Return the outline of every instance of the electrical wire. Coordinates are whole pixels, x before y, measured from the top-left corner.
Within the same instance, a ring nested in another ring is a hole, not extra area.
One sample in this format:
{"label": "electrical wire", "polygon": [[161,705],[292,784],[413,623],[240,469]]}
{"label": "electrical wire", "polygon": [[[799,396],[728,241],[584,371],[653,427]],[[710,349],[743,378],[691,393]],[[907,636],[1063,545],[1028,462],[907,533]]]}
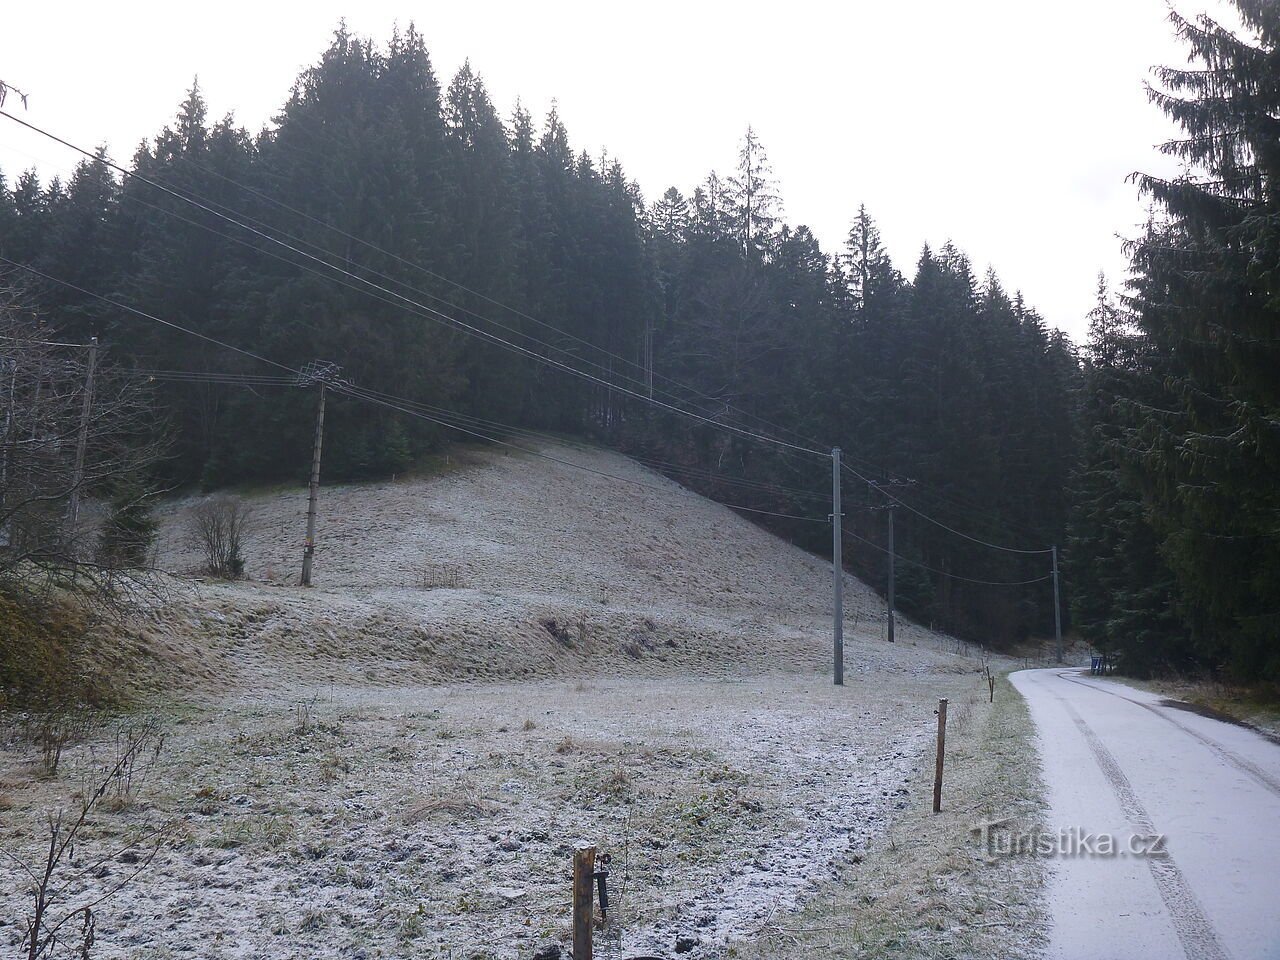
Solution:
{"label": "electrical wire", "polygon": [[1026,549],[997,544],[974,537],[926,514],[885,490],[883,485],[875,483],[851,467],[842,464],[843,468],[861,481],[878,490],[882,495],[910,512],[935,525],[957,536],[983,546],[1011,553],[1027,555],[1039,555],[1052,553],[1054,548]]}
{"label": "electrical wire", "polygon": [[299,371],[255,353],[217,339],[177,323],[152,315],[107,296],[95,293],[70,282],[54,277],[31,266],[0,255],[0,262],[22,269],[47,281],[55,283],[118,308],[171,328],[269,365],[298,374]]}
{"label": "electrical wire", "polygon": [[[330,387],[341,394],[370,402],[500,445],[505,446],[548,461],[627,484],[657,492],[666,492],[662,487],[642,481],[617,475],[492,436],[443,418],[422,412],[407,404],[386,399],[379,396],[345,384]],[[737,504],[715,501],[730,509],[774,517],[814,523],[825,523],[829,521],[823,519],[760,509]]]}
{"label": "electrical wire", "polygon": [[[755,489],[760,492],[793,496],[826,502],[830,498],[802,489],[768,482],[731,477],[719,472],[677,464],[636,454],[627,453],[628,458],[663,472],[672,472],[707,480]],[[487,426],[507,434],[523,435],[530,439],[543,440],[553,439],[561,444],[587,452],[594,452],[597,448],[589,444],[571,438],[553,437],[544,432],[486,419],[474,415],[462,414],[419,401],[412,401],[366,387],[360,387],[363,392],[442,416],[451,417],[474,426]]]}
{"label": "electrical wire", "polygon": [[[800,452],[825,457],[826,452],[805,447],[709,418],[698,413],[639,393],[581,370],[569,364],[558,361],[459,320],[440,311],[417,302],[393,290],[360,276],[246,223],[236,218],[241,216],[289,238],[296,243],[319,250],[327,257],[340,260],[357,267],[353,260],[332,253],[317,245],[293,236],[285,231],[214,201],[202,202],[164,184],[123,168],[102,156],[86,150],[1,109],[0,114],[25,127],[81,154],[93,161],[103,163],[125,176],[136,179],[266,240],[353,280],[387,294],[395,300],[387,301],[382,297],[376,298],[403,307],[405,303],[410,304],[429,319],[439,319],[457,328],[588,380],[683,415],[754,440],[769,443]],[[333,230],[344,237],[350,240],[453,286],[494,305],[510,311],[516,315],[567,338],[583,344],[605,355],[641,370],[636,362],[612,353],[583,339],[500,302],[488,296],[383,249],[362,239],[251,188],[238,183],[229,177],[205,167],[188,158],[180,158],[216,176],[281,208]],[[847,464],[843,464],[846,470],[870,486],[874,486],[887,498],[925,520],[957,536],[986,547],[1013,553],[1036,555],[1051,552],[1051,548],[1029,550],[997,544],[974,537],[942,522],[889,493]],[[550,344],[501,324],[494,320],[455,304],[450,304],[453,308],[490,323],[516,335],[523,336],[542,346],[569,356],[573,355],[563,348]],[[126,308],[117,301],[90,292],[64,281],[59,281],[26,265],[0,257],[0,261],[28,270],[37,276],[60,283],[87,295],[94,296],[119,308]],[[264,362],[275,363],[257,355],[156,317],[149,318],[187,332],[213,343],[232,349]],[[439,302],[448,302],[439,297],[367,267],[358,267],[377,276]],[[812,519],[770,511],[754,510],[753,512],[794,519]],[[668,463],[667,468],[683,472],[687,475],[697,475],[697,472]],[[790,492],[803,496],[814,497],[818,496],[795,490],[774,489],[775,493]],[[205,382],[233,382],[224,378],[204,377]],[[278,258],[296,267],[307,269],[302,265],[283,258]],[[145,205],[169,213],[138,198],[132,198]],[[175,214],[187,222],[199,227],[208,227]],[[238,214],[233,216],[220,212],[216,207]],[[337,279],[310,269],[314,273],[331,280]],[[603,370],[602,365],[589,360],[584,361]],[[352,287],[360,292],[369,293],[364,287]],[[640,383],[639,379],[627,377],[631,382]],[[166,375],[156,375],[154,379],[165,379]],[[609,369],[609,376],[616,376],[615,371]],[[235,239],[213,231],[217,235],[230,239]],[[167,376],[168,379],[181,379],[176,376]],[[731,405],[725,404],[726,410],[733,409]],[[755,417],[762,422],[767,423],[763,418]],[[678,384],[682,389],[693,390]],[[780,428],[799,436],[786,428]],[[702,394],[702,399],[711,401]],[[754,482],[745,481],[743,485]],[[585,358],[575,357],[579,361]],[[669,382],[676,382],[664,377]],[[394,301],[405,301],[398,304]]]}
{"label": "electrical wire", "polygon": [[[379,395],[342,383],[329,385],[335,392],[377,404],[504,446],[519,450],[533,456],[606,478],[655,491],[664,492],[662,487],[603,471],[495,437],[438,416],[431,415],[414,408],[414,402],[386,394]],[[0,261],[27,270],[44,279],[62,285],[126,311],[292,373],[295,378],[265,378],[275,385],[282,385],[285,381],[294,382],[301,378],[301,371],[242,349],[128,305],[49,275],[23,264],[0,256]],[[729,509],[761,515],[807,522],[827,522],[817,518],[760,509],[737,504],[721,503]],[[187,379],[200,379],[201,374],[188,371],[150,371],[146,375],[177,374]],[[467,418],[461,414],[452,414],[460,422]]]}
{"label": "electrical wire", "polygon": [[[591,374],[523,347],[415,301],[368,279],[359,276],[227,215],[144,176],[128,170],[106,158],[76,145],[52,133],[0,109],[0,115],[51,140],[77,152],[91,160],[105,164],[122,175],[138,180],[309,260],[314,261],[333,271],[404,302],[396,305],[410,304],[430,316],[464,331],[585,379],[725,431],[758,441],[825,458],[827,453],[724,423],[604,380]],[[369,293],[362,287],[355,287],[359,291]],[[329,279],[336,279],[325,274],[319,274]]]}
{"label": "electrical wire", "polygon": [[[912,565],[947,578],[975,584],[994,586],[1024,586],[1044,582],[1052,579],[1052,573],[1037,578],[1018,581],[997,581],[971,578],[938,569],[918,561],[904,557],[894,552],[893,556],[896,560]],[[865,544],[885,554],[889,554],[888,548],[846,529],[842,529],[842,535]]]}
{"label": "electrical wire", "polygon": [[54,341],[30,338],[23,338],[7,336],[0,336],[0,339],[20,346],[25,345],[37,346],[35,345],[83,349],[89,345],[86,344]]}
{"label": "electrical wire", "polygon": [[[639,362],[612,352],[450,278],[435,272],[420,264],[397,255],[278,199],[239,182],[182,154],[178,154],[177,159],[214,176],[279,208],[294,214],[391,259],[507,311],[518,317],[580,344],[641,371],[646,369]],[[820,442],[790,428],[776,424],[757,414],[750,414],[726,402],[724,408],[755,420],[770,428],[790,435],[815,446],[821,446]],[[694,388],[653,370],[654,378],[689,392],[713,404],[721,403]],[[288,148],[279,142],[278,136],[270,141],[273,146]],[[303,119],[294,115],[289,122],[298,124]],[[302,122],[298,129],[306,127]],[[631,377],[634,382],[643,382]],[[479,316],[468,310],[470,315]],[[337,142],[330,136],[330,142]]]}

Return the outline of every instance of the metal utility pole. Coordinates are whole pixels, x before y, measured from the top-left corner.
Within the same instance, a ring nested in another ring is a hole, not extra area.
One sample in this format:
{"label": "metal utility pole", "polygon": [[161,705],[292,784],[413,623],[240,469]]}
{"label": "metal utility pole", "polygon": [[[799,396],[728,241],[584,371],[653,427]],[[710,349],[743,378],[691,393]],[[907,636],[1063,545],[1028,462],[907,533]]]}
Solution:
{"label": "metal utility pole", "polygon": [[833,637],[834,685],[843,685],[843,588],[841,512],[841,485],[840,447],[832,448],[832,471],[833,573]]}
{"label": "metal utility pole", "polygon": [[1056,543],[1052,548],[1052,579],[1053,583],[1056,647],[1056,661],[1061,665],[1064,661],[1064,653],[1061,622],[1060,594],[1058,560],[1058,549]]}
{"label": "metal utility pole", "polygon": [[887,555],[888,563],[887,601],[887,640],[891,643],[895,642],[895,556],[894,533],[894,508],[891,504],[887,509],[888,519],[888,551]]}
{"label": "metal utility pole", "polygon": [[96,336],[90,338],[86,364],[86,376],[71,488],[66,519],[66,536],[69,543],[73,540],[78,521],[81,487],[84,480],[84,468],[93,398],[97,348],[98,341]]}
{"label": "metal utility pole", "polygon": [[319,385],[319,397],[313,447],[313,456],[310,477],[307,516],[307,527],[300,584],[304,586],[312,586],[312,570],[315,547],[316,523],[326,398],[326,391],[329,384],[339,382],[337,376],[339,368],[335,364],[318,361],[312,361],[303,368],[299,381],[300,386]]}

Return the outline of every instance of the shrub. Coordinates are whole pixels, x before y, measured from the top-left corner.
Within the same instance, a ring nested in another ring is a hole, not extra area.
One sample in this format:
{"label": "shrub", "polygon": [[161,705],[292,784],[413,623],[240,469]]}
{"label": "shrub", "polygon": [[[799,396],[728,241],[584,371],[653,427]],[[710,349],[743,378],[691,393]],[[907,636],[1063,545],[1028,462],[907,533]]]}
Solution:
{"label": "shrub", "polygon": [[240,499],[228,496],[218,496],[207,499],[197,507],[191,520],[189,532],[193,542],[203,552],[205,572],[210,575],[235,580],[244,574],[243,542],[250,529],[251,521],[249,507]]}

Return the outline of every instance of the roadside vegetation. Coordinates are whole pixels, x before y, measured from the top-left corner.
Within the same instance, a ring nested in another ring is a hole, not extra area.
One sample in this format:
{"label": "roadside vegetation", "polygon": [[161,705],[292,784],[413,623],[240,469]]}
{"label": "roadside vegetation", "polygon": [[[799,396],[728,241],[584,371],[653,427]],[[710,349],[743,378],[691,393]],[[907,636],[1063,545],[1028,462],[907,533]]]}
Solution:
{"label": "roadside vegetation", "polygon": [[993,704],[984,683],[950,705],[942,811],[932,813],[933,753],[927,750],[910,784],[910,804],[869,852],[843,868],[840,877],[825,884],[801,914],[770,922],[755,943],[739,947],[736,956],[757,960],[787,956],[817,956],[838,958],[997,957],[1036,957],[1044,944],[1048,916],[1042,897],[1046,861],[1028,856],[990,858],[973,828],[993,821],[1011,819],[1013,828],[1038,826],[1044,814],[1044,795],[1034,731],[1024,700],[1003,674],[997,677]]}

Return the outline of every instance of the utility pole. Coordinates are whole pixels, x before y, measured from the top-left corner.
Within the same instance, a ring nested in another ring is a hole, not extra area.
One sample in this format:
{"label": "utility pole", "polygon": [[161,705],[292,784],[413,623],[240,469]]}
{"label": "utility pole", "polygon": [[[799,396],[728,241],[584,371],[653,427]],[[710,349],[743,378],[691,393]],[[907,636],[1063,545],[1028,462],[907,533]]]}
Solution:
{"label": "utility pole", "polygon": [[653,399],[654,359],[653,351],[654,343],[654,333],[652,317],[646,319],[644,335],[644,362],[646,389],[649,398]]}
{"label": "utility pole", "polygon": [[312,586],[312,571],[315,541],[317,508],[326,395],[326,385],[322,382],[319,389],[319,398],[313,447],[313,455],[309,486],[307,517],[307,526],[301,580],[301,586]]}
{"label": "utility pole", "polygon": [[[12,437],[14,401],[16,393],[16,384],[17,362],[16,357],[5,358],[3,366],[7,367],[10,374],[8,402],[5,407],[5,423],[3,440],[0,444],[0,513],[3,508],[8,489],[9,463]],[[0,549],[10,545],[9,524],[0,525]]]}
{"label": "utility pole", "polygon": [[1052,579],[1053,583],[1056,647],[1056,661],[1061,665],[1064,661],[1064,653],[1061,622],[1060,594],[1058,560],[1058,549],[1056,543],[1052,548]]}
{"label": "utility pole", "polygon": [[833,637],[834,685],[843,685],[843,587],[841,513],[841,486],[840,447],[832,448],[833,562]]}
{"label": "utility pole", "polygon": [[888,565],[887,600],[887,640],[891,643],[895,642],[895,556],[894,533],[894,506],[890,504],[887,508],[888,520],[888,551],[887,555]]}
{"label": "utility pole", "polygon": [[[886,510],[888,515],[887,550],[887,575],[886,596],[887,618],[887,641],[891,643],[895,642],[896,611],[895,595],[896,585],[896,560],[894,518],[897,501],[882,488],[882,481],[868,481],[868,486],[884,496],[889,502],[883,505],[870,507],[874,510]],[[891,479],[886,482],[891,486],[913,486],[915,481],[906,479]]]}
{"label": "utility pole", "polygon": [[334,364],[314,361],[304,367],[300,381],[301,385],[319,384],[319,396],[313,446],[313,456],[310,477],[307,516],[307,526],[301,579],[301,586],[311,586],[316,533],[316,524],[327,385],[330,381],[335,380],[338,369]]}
{"label": "utility pole", "polygon": [[78,521],[81,487],[84,480],[84,470],[93,398],[96,361],[98,340],[96,336],[90,338],[86,364],[86,376],[71,488],[66,519],[66,529],[65,534],[69,544],[73,541]]}

